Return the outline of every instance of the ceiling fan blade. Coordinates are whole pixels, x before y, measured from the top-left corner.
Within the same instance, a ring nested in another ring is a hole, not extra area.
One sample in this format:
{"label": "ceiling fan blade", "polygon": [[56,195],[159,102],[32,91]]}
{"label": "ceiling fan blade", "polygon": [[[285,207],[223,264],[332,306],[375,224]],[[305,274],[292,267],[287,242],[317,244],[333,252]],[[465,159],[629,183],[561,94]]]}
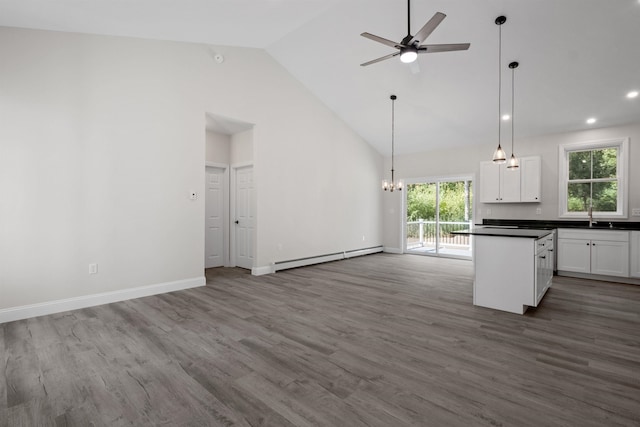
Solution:
{"label": "ceiling fan blade", "polygon": [[418,53],[435,53],[440,52],[455,51],[466,50],[470,48],[470,43],[460,43],[458,44],[440,44],[422,45],[418,46]]}
{"label": "ceiling fan blade", "polygon": [[371,34],[367,32],[365,32],[360,35],[362,36],[369,39],[383,44],[390,47],[396,48],[398,49],[402,47],[402,45],[400,44],[384,38]]}
{"label": "ceiling fan blade", "polygon": [[424,41],[436,28],[444,19],[446,15],[440,12],[436,12],[432,18],[415,34],[409,43],[409,45],[414,45]]}
{"label": "ceiling fan blade", "polygon": [[401,52],[397,52],[392,54],[391,54],[372,60],[359,65],[364,66],[365,66],[373,64],[399,55],[400,53]]}

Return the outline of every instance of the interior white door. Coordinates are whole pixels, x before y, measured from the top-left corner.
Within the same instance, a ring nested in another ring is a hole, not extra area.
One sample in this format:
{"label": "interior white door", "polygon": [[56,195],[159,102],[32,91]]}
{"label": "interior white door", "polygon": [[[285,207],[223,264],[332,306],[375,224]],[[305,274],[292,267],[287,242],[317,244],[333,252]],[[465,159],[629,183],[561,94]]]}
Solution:
{"label": "interior white door", "polygon": [[205,268],[219,267],[224,266],[224,227],[225,221],[224,208],[225,168],[207,166],[205,173],[206,178],[205,189],[206,193],[205,198]]}
{"label": "interior white door", "polygon": [[253,167],[249,166],[235,169],[235,219],[234,223],[235,231],[235,256],[236,266],[243,268],[250,269],[254,267],[254,241],[255,219],[255,194],[253,174]]}

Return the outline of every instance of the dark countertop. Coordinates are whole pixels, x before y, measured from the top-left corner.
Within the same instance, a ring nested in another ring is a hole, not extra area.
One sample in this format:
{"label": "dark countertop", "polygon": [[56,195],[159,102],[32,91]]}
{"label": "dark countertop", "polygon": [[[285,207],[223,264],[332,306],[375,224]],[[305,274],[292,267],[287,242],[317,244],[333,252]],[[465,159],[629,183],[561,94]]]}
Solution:
{"label": "dark countertop", "polygon": [[579,221],[573,220],[523,220],[501,219],[484,219],[481,226],[514,226],[520,228],[553,229],[560,228],[574,228],[600,230],[640,230],[640,222],[618,221],[612,221],[600,219],[590,228],[586,220]]}
{"label": "dark countertop", "polygon": [[505,237],[528,238],[539,239],[552,233],[552,229],[513,228],[497,227],[485,226],[481,226],[471,229],[451,232],[451,234],[471,235],[478,236],[492,236]]}

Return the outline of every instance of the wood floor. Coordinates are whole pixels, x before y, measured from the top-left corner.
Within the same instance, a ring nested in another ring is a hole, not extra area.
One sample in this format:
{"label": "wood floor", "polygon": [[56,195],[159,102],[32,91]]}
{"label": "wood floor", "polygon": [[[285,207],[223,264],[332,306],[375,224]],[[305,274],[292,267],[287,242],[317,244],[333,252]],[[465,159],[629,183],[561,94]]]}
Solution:
{"label": "wood floor", "polygon": [[0,426],[92,425],[281,426],[640,426],[640,286],[616,284],[557,277],[540,307],[521,316],[472,306],[472,264],[466,261],[406,255],[379,254],[254,277],[239,269],[210,269],[205,287],[0,325]]}

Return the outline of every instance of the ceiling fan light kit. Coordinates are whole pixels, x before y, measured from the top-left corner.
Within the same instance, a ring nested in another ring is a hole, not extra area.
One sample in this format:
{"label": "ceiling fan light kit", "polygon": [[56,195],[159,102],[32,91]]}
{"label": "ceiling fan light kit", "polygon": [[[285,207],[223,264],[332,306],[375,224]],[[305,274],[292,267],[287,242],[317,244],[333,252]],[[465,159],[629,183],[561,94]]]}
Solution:
{"label": "ceiling fan light kit", "polygon": [[409,63],[414,62],[417,58],[418,54],[416,49],[411,47],[409,47],[401,49],[400,58],[401,62],[405,63]]}
{"label": "ceiling fan light kit", "polygon": [[417,58],[418,54],[465,50],[469,49],[471,43],[445,44],[435,44],[431,45],[421,44],[437,27],[444,19],[446,15],[440,12],[435,13],[433,17],[414,35],[411,35],[410,18],[410,0],[408,0],[408,34],[399,43],[365,32],[361,34],[361,36],[396,49],[399,51],[361,64],[361,66],[366,66],[400,55],[400,60],[404,63],[409,63],[414,62]]}

